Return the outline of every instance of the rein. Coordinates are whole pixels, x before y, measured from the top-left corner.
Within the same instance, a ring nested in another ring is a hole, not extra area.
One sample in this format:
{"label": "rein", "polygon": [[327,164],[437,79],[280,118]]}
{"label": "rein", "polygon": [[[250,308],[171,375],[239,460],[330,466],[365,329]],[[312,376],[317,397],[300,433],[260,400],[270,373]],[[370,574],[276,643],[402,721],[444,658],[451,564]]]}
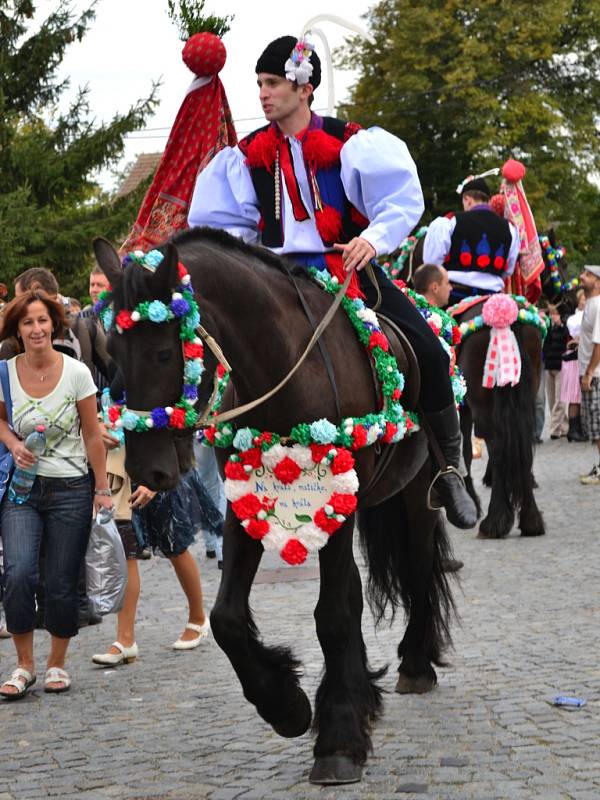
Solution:
{"label": "rein", "polygon": [[[348,272],[346,278],[329,309],[315,330],[304,351],[296,363],[282,380],[273,388],[258,398],[242,405],[223,412],[209,418],[212,405],[212,397],[195,427],[198,429],[211,427],[236,418],[256,408],[276,395],[290,380],[304,362],[323,333],[329,325],[340,306],[349,284],[352,273]],[[207,340],[205,340],[217,358],[223,366],[227,363],[218,344],[213,340],[214,344],[220,353],[220,358]]]}

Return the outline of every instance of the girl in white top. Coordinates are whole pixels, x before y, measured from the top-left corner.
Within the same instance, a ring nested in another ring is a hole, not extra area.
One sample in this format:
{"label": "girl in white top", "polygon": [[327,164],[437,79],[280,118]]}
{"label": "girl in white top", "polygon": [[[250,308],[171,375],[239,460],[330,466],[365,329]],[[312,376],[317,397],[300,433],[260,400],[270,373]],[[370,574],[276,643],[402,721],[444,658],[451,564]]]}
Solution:
{"label": "girl in white top", "polygon": [[[0,439],[12,452],[16,468],[27,468],[36,463],[36,456],[25,447],[23,439],[39,424],[45,425],[47,441],[29,497],[21,504],[10,501],[6,492],[2,503],[1,516],[5,573],[5,592],[4,603],[8,630],[12,634],[17,654],[17,668],[0,689],[0,695],[7,699],[21,698],[36,681],[33,648],[33,632],[35,625],[35,588],[38,577],[40,546],[44,542],[46,573],[46,595],[45,626],[52,636],[44,687],[47,692],[65,692],[70,686],[70,678],[64,667],[69,640],[78,630],[77,581],[89,537],[92,510],[112,507],[105,466],[105,452],[96,413],[96,389],[87,366],[52,349],[52,337],[60,335],[66,322],[62,305],[40,290],[29,290],[13,300],[4,310],[0,340],[16,337],[22,353],[8,362],[13,414],[14,431],[9,428],[4,397],[0,389]],[[93,500],[87,462],[94,472],[95,494]]]}

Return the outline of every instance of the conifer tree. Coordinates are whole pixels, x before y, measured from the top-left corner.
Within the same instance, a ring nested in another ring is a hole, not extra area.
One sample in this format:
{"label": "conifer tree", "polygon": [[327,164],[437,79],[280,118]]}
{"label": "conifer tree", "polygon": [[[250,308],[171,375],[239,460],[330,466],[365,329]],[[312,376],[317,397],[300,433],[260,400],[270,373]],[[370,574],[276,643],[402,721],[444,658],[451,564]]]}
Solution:
{"label": "conifer tree", "polygon": [[2,281],[10,285],[15,275],[31,266],[45,266],[52,269],[65,293],[84,293],[93,236],[100,233],[116,240],[125,235],[139,204],[141,191],[117,201],[101,190],[96,179],[98,170],[113,166],[123,153],[125,135],[142,127],[156,105],[154,85],[148,98],[141,100],[124,113],[116,113],[110,122],[97,124],[90,119],[87,88],[80,88],[66,113],[58,112],[58,102],[68,86],[68,80],[59,81],[57,72],[69,43],[82,40],[94,18],[94,2],[81,15],[74,15],[69,2],[57,0],[55,9],[36,30],[31,28],[35,7],[33,0],[0,0],[0,272]]}

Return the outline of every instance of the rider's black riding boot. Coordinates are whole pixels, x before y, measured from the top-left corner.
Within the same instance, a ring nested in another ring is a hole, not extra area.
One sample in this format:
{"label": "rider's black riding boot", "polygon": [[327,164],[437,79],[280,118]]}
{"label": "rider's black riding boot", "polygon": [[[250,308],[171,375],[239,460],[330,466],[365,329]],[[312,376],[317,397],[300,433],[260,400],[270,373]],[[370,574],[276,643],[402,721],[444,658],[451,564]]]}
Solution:
{"label": "rider's black riding boot", "polygon": [[438,464],[439,472],[433,485],[445,510],[449,522],[458,528],[467,529],[474,527],[477,521],[477,510],[474,502],[466,490],[464,483],[458,471],[461,449],[461,437],[458,414],[453,404],[439,411],[426,413],[425,417],[441,451],[446,464]]}

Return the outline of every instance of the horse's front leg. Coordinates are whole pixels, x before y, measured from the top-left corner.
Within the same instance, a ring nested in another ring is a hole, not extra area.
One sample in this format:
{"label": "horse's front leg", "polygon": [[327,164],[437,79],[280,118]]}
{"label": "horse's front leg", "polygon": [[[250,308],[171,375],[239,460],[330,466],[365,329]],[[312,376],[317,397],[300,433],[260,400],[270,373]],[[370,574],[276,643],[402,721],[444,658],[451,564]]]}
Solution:
{"label": "horse's front leg", "polygon": [[375,683],[384,671],[376,673],[369,670],[361,628],[363,604],[360,574],[353,557],[352,546],[354,520],[352,516],[320,552],[320,592],[315,614],[317,633],[325,657],[325,673],[316,695],[314,727],[318,737],[314,747],[315,761],[309,781],[319,784],[336,784],[356,782],[361,779],[363,765],[371,748],[370,729],[381,708],[381,692]]}
{"label": "horse's front leg", "polygon": [[212,629],[216,640],[228,657],[240,681],[246,699],[256,706],[259,715],[272,726],[278,734],[287,737],[300,736],[308,730],[311,720],[311,708],[309,700],[299,685],[299,663],[288,648],[265,646],[260,639],[248,603],[249,594],[263,551],[262,544],[247,535],[228,507],[224,533],[224,568],[218,595],[210,616]]}

